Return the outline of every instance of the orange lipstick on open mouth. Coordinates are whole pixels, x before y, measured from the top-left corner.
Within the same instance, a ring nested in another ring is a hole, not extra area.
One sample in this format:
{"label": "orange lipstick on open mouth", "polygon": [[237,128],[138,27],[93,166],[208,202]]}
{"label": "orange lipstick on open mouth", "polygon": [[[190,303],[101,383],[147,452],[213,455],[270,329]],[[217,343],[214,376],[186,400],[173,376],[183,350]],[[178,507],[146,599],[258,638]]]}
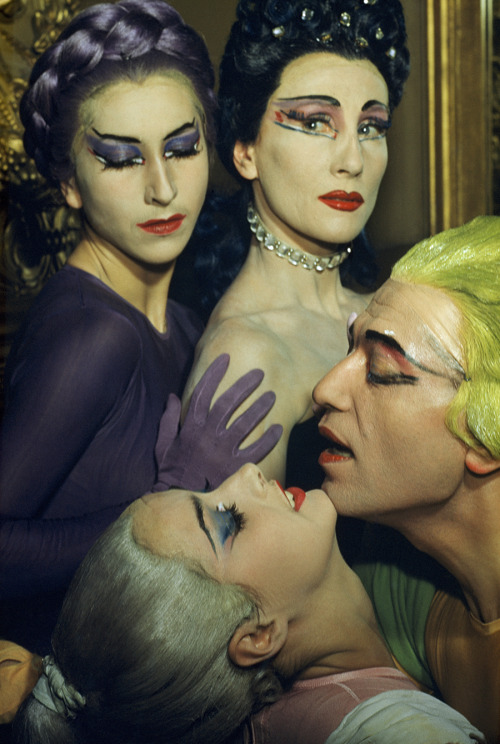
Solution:
{"label": "orange lipstick on open mouth", "polygon": [[277,480],[276,483],[284,495],[291,505],[293,504],[293,509],[297,512],[299,511],[306,498],[306,493],[301,489],[297,487],[290,487],[285,490]]}
{"label": "orange lipstick on open mouth", "polygon": [[320,456],[318,461],[321,466],[327,465],[333,463],[345,462],[353,458],[353,453],[351,449],[337,437],[324,425],[320,425],[318,428],[321,435],[332,442],[332,447],[323,451]]}
{"label": "orange lipstick on open mouth", "polygon": [[294,509],[297,513],[299,511],[306,498],[306,493],[301,489],[297,487],[291,487],[287,488],[288,492],[292,494],[294,502]]}

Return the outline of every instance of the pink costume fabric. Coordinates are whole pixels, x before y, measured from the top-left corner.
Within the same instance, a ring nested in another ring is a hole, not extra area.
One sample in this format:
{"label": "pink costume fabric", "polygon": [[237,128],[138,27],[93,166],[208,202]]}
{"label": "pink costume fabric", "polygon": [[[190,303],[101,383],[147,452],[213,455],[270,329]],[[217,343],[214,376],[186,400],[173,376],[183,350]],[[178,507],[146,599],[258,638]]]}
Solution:
{"label": "pink costume fabric", "polygon": [[484,736],[459,713],[441,701],[417,689],[405,675],[393,668],[369,668],[297,682],[282,698],[253,717],[244,734],[244,744],[450,744],[487,744]]}
{"label": "pink costume fabric", "polygon": [[364,669],[307,680],[297,681],[289,691],[276,703],[265,708],[252,718],[251,724],[245,744],[319,744],[323,744],[331,733],[340,725],[346,715],[361,702],[385,691],[402,689],[411,690],[417,689],[406,676],[396,669],[379,667]]}

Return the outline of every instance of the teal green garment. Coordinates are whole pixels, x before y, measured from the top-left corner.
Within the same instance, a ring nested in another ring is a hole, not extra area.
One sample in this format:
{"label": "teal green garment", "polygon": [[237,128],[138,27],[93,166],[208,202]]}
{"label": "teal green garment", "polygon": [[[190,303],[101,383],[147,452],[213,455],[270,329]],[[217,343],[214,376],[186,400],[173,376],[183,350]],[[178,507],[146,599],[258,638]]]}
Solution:
{"label": "teal green garment", "polygon": [[444,569],[432,559],[415,548],[398,533],[388,528],[369,525],[361,556],[353,567],[361,579],[373,603],[380,630],[391,652],[400,665],[411,677],[431,690],[436,689],[427,661],[425,650],[425,629],[431,603],[437,588],[442,588]]}

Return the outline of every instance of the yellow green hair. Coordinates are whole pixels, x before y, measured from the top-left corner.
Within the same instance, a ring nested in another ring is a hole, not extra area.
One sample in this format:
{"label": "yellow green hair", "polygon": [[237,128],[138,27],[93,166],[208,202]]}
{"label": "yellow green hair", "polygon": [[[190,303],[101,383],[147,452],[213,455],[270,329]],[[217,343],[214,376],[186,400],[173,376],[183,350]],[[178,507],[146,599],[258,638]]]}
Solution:
{"label": "yellow green hair", "polygon": [[500,217],[482,216],[474,219],[463,226],[442,232],[417,244],[395,264],[391,273],[391,279],[426,285],[445,292],[461,313],[460,341],[464,350],[465,372],[468,379],[462,383],[447,412],[446,423],[451,432],[467,444],[477,449],[484,447],[495,459],[500,459]]}

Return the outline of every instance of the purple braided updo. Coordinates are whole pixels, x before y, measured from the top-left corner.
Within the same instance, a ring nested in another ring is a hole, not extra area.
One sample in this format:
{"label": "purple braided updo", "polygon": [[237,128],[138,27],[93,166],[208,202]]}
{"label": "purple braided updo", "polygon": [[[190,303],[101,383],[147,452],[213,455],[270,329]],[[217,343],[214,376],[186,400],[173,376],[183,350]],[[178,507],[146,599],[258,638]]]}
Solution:
{"label": "purple braided updo", "polygon": [[33,158],[40,173],[54,185],[69,179],[75,173],[71,157],[71,148],[80,123],[79,115],[81,104],[103,86],[122,80],[141,80],[153,74],[174,69],[188,78],[205,112],[206,137],[209,142],[214,142],[214,117],[216,105],[213,89],[214,73],[204,41],[193,28],[186,24],[176,10],[162,0],[123,0],[116,3],[104,3],[89,7],[75,17],[51,47],[44,52],[34,65],[27,90],[23,96],[20,107],[21,120],[25,128],[24,141],[26,152]]}

